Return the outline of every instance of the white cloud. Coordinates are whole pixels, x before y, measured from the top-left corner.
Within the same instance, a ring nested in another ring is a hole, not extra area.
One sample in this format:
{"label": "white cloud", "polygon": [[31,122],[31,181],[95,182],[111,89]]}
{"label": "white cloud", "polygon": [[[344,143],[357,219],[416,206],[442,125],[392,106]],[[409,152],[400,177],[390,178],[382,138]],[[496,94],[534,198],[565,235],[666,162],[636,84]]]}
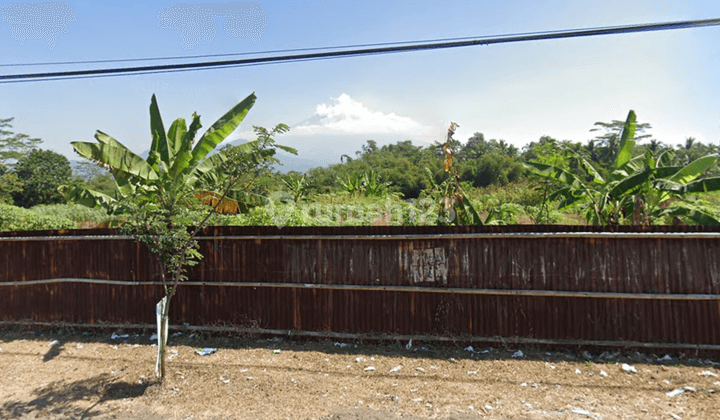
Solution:
{"label": "white cloud", "polygon": [[307,120],[293,127],[289,133],[296,135],[314,135],[337,134],[355,135],[360,134],[371,134],[398,135],[406,137],[413,136],[427,136],[431,131],[431,127],[422,124],[408,117],[400,116],[393,113],[386,113],[371,110],[358,101],[354,100],[348,95],[344,93],[337,98],[333,98],[336,103],[332,105],[322,104],[317,105],[315,114]]}

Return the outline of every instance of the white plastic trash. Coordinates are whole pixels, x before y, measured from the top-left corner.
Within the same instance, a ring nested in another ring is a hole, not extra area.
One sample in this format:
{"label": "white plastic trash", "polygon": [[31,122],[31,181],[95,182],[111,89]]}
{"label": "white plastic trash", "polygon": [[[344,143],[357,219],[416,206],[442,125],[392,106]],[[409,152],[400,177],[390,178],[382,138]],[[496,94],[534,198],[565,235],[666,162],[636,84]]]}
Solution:
{"label": "white plastic trash", "polygon": [[622,369],[627,372],[636,373],[637,373],[637,371],[635,367],[627,364],[625,363],[622,364]]}
{"label": "white plastic trash", "polygon": [[686,391],[682,388],[678,388],[680,389],[676,389],[665,394],[669,397],[674,397],[680,395]]}

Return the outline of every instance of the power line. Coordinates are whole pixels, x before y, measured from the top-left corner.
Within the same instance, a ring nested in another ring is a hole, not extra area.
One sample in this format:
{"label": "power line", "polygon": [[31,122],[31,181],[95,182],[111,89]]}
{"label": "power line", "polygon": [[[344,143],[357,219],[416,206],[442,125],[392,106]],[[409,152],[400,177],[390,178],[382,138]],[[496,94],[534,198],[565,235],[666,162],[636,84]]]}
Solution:
{"label": "power line", "polygon": [[[400,41],[380,43],[358,44],[344,45],[328,47],[315,47],[248,52],[181,56],[159,57],[132,58],[118,59],[93,60],[75,61],[51,62],[27,63],[14,63],[0,64],[0,67],[13,67],[36,66],[91,64],[114,63],[130,62],[151,61],[182,60],[187,59],[239,56],[258,54],[270,54],[311,51],[357,48],[363,48],[424,43],[434,43],[477,39],[477,35],[473,37],[439,38],[420,41]],[[557,31],[539,31],[533,32],[488,36],[488,38],[529,35],[546,34],[552,33]],[[592,28],[584,28],[584,30],[611,28],[609,27],[594,27]]]}
{"label": "power line", "polygon": [[0,75],[0,83],[12,83],[49,80],[65,80],[77,78],[90,78],[125,75],[152,74],[181,71],[193,71],[202,69],[236,67],[241,67],[313,60],[419,51],[505,43],[532,41],[642,32],[670,30],[720,25],[720,18],[711,19],[593,28],[495,36],[491,37],[455,39],[450,41],[417,43],[411,42],[398,43],[391,46],[382,46],[382,44],[365,44],[372,47],[289,55],[271,56],[232,60],[117,68],[80,70],[56,72]]}

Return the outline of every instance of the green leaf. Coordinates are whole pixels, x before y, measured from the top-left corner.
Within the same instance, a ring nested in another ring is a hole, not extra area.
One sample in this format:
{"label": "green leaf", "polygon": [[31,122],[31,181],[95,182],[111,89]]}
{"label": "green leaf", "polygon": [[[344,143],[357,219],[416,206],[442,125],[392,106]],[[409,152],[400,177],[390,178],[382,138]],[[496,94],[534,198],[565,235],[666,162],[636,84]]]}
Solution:
{"label": "green leaf", "polygon": [[571,151],[574,156],[580,163],[586,171],[592,178],[592,182],[596,183],[601,184],[605,183],[605,181],[598,171],[596,170],[594,166],[590,163],[583,157],[577,153],[573,151]]}
{"label": "green leaf", "polygon": [[71,142],[76,153],[83,157],[103,164],[134,176],[143,180],[153,180],[159,178],[154,169],[143,159],[126,148],[104,143],[75,142]]}
{"label": "green leaf", "polygon": [[170,152],[170,153],[174,158],[181,151],[185,137],[187,133],[187,127],[185,119],[181,118],[177,118],[171,125],[168,131],[167,140]]}
{"label": "green leaf", "polygon": [[274,146],[279,149],[297,156],[298,152],[296,149],[287,146],[276,144]]}
{"label": "green leaf", "polygon": [[707,192],[720,191],[720,177],[713,177],[711,178],[707,178],[694,181],[687,184],[682,187],[682,192],[687,193],[703,193]]}
{"label": "green leaf", "polygon": [[635,134],[636,126],[636,115],[634,111],[630,110],[624,125],[620,140],[619,151],[613,166],[614,169],[618,169],[630,160],[636,143],[633,139]]}
{"label": "green leaf", "polygon": [[716,163],[718,159],[716,155],[709,155],[695,160],[681,169],[674,175],[672,176],[671,180],[682,184],[686,184],[696,179],[701,175],[709,168]]}
{"label": "green leaf", "polygon": [[609,192],[610,197],[618,199],[622,196],[632,192],[639,188],[653,177],[655,170],[653,169],[647,169],[644,171],[628,177],[617,183]]}
{"label": "green leaf", "polygon": [[535,174],[548,178],[560,181],[575,188],[584,188],[584,185],[580,179],[571,173],[566,171],[563,169],[558,167],[537,162],[528,161],[523,163],[523,166]]}
{"label": "green leaf", "polygon": [[202,126],[199,116],[195,113],[193,113],[193,118],[189,128],[184,135],[184,137],[176,155],[172,166],[170,170],[170,175],[173,179],[179,177],[189,166],[192,159],[192,149],[195,136]]}
{"label": "green leaf", "polygon": [[203,135],[193,149],[190,167],[203,159],[237,128],[254,104],[256,97],[254,92],[234,107],[212,125]]}
{"label": "green leaf", "polygon": [[98,142],[109,145],[124,148],[128,148],[112,137],[105,133],[99,130],[97,130],[94,136],[94,138],[98,140]]}
{"label": "green leaf", "polygon": [[152,141],[148,158],[147,163],[157,171],[159,171],[159,163],[163,164],[166,171],[170,169],[171,163],[170,149],[164,127],[155,95],[153,94],[151,99],[150,112],[150,120],[152,137]]}
{"label": "green leaf", "polygon": [[481,218],[467,196],[463,193],[459,193],[458,196],[460,202],[462,206],[462,210],[464,211],[469,225],[484,225]]}
{"label": "green leaf", "polygon": [[660,167],[664,167],[669,166],[672,161],[675,157],[675,153],[672,149],[668,149],[661,152],[661,153],[657,159],[657,166]]}
{"label": "green leaf", "polygon": [[675,216],[686,216],[698,224],[703,225],[720,225],[720,221],[712,215],[700,209],[695,208],[682,203],[677,203],[675,207],[668,209],[663,212],[664,215]]}
{"label": "green leaf", "polygon": [[[656,189],[662,192],[670,192],[681,193],[684,189],[684,185],[674,181],[667,179],[658,179],[654,181],[653,186]],[[661,201],[669,197],[669,196],[665,193],[660,196]]]}
{"label": "green leaf", "polygon": [[117,203],[115,198],[100,192],[84,188],[75,187],[66,190],[63,194],[67,200],[92,208],[98,208],[100,207],[109,210],[114,203]]}

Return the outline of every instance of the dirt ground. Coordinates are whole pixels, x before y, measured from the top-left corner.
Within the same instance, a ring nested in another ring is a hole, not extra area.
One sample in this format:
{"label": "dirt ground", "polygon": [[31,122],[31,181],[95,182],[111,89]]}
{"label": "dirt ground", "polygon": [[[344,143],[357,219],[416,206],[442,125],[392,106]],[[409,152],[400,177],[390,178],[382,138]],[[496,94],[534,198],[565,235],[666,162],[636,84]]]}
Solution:
{"label": "dirt ground", "polygon": [[[579,349],[577,354],[563,349],[472,348],[415,343],[407,350],[407,343],[338,343],[331,341],[296,341],[289,338],[190,336],[187,332],[169,339],[168,377],[162,385],[153,382],[156,350],[147,332],[113,339],[111,333],[122,335],[124,331],[86,332],[54,330],[24,331],[0,330],[0,419],[321,419],[325,420],[378,419],[720,419],[720,362],[675,354],[671,360],[658,360],[660,355],[643,354],[630,350],[618,353]],[[196,348],[215,347],[217,352],[204,356],[197,355]]]}

